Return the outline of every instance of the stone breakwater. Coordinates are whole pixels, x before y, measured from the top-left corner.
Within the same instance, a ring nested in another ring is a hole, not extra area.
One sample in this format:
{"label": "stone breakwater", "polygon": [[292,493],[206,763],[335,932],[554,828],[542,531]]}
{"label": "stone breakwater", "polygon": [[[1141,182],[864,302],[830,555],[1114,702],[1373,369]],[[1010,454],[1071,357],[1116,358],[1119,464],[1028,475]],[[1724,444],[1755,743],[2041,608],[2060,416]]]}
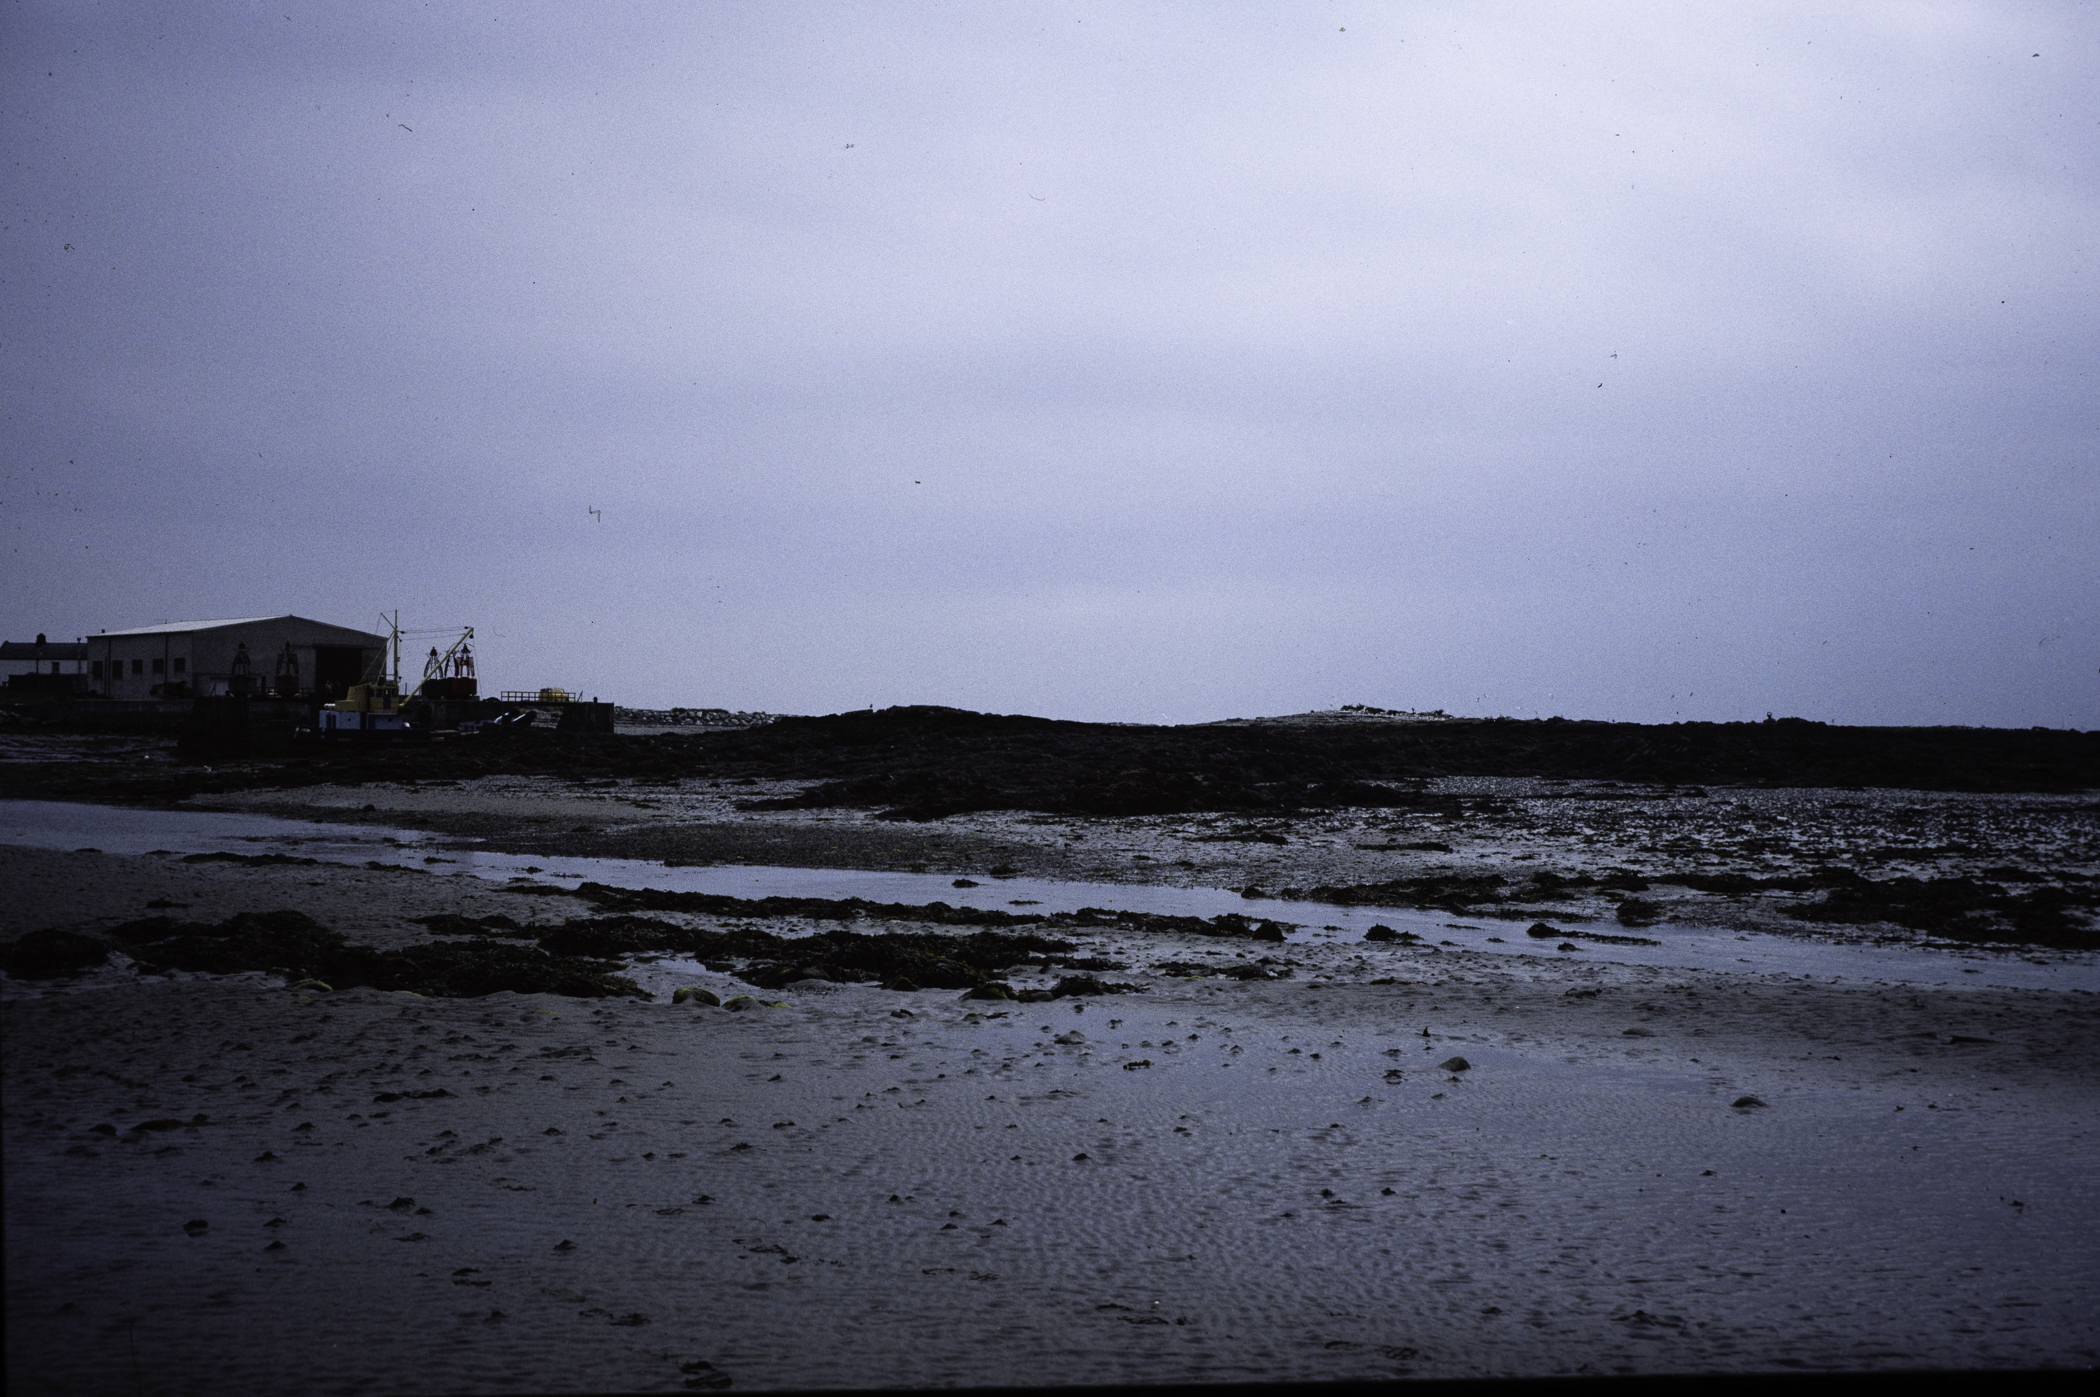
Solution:
{"label": "stone breakwater", "polygon": [[762,712],[731,711],[726,709],[677,707],[663,710],[640,709],[616,706],[614,712],[615,722],[643,726],[735,728],[755,727],[776,721],[781,716]]}

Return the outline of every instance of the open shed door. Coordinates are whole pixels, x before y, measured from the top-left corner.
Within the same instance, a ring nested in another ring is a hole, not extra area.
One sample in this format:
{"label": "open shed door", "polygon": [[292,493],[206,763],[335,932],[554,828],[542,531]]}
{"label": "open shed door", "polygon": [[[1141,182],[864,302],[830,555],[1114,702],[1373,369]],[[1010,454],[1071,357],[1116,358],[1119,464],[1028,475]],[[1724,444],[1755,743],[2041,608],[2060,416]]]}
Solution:
{"label": "open shed door", "polygon": [[350,687],[363,680],[365,650],[361,647],[317,645],[315,649],[314,680],[314,696],[328,703],[344,698]]}

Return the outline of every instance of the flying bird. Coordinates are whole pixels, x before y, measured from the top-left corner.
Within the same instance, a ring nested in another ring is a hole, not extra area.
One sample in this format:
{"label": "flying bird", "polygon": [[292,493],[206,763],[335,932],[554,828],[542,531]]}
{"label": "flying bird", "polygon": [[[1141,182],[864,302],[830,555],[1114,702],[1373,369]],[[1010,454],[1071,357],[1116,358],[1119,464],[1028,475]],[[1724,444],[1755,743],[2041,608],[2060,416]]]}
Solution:
{"label": "flying bird", "polygon": [[602,511],[595,507],[587,507],[587,512],[593,517],[596,522],[602,523]]}

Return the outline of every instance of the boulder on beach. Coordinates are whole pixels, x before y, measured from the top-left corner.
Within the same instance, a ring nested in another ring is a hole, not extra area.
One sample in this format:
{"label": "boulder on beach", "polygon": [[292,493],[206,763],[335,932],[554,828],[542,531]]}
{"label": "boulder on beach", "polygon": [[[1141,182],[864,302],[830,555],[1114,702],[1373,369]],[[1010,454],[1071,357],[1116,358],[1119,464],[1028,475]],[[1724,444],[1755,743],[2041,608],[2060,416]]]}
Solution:
{"label": "boulder on beach", "polygon": [[97,938],[59,929],[43,929],[29,932],[0,954],[0,966],[15,978],[43,980],[74,974],[103,964],[112,948],[110,943]]}

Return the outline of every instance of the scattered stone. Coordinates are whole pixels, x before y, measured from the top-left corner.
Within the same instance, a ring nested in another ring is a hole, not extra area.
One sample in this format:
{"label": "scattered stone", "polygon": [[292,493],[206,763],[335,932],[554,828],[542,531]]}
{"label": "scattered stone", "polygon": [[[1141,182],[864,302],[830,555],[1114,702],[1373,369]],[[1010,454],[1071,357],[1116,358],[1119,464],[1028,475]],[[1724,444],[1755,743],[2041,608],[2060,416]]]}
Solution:
{"label": "scattered stone", "polygon": [[1463,1056],[1454,1056],[1438,1064],[1438,1068],[1455,1074],[1467,1071],[1472,1066]]}
{"label": "scattered stone", "polygon": [[1656,1036],[1651,1030],[1639,1027],[1631,1027],[1624,1030],[1621,1036],[1647,1038]]}
{"label": "scattered stone", "polygon": [[1731,1103],[1733,1108],[1755,1108],[1766,1107],[1767,1103],[1752,1095],[1743,1095]]}
{"label": "scattered stone", "polygon": [[671,1000],[675,1004],[691,1003],[713,1007],[719,1007],[724,1003],[718,994],[703,987],[686,986],[675,989]]}

